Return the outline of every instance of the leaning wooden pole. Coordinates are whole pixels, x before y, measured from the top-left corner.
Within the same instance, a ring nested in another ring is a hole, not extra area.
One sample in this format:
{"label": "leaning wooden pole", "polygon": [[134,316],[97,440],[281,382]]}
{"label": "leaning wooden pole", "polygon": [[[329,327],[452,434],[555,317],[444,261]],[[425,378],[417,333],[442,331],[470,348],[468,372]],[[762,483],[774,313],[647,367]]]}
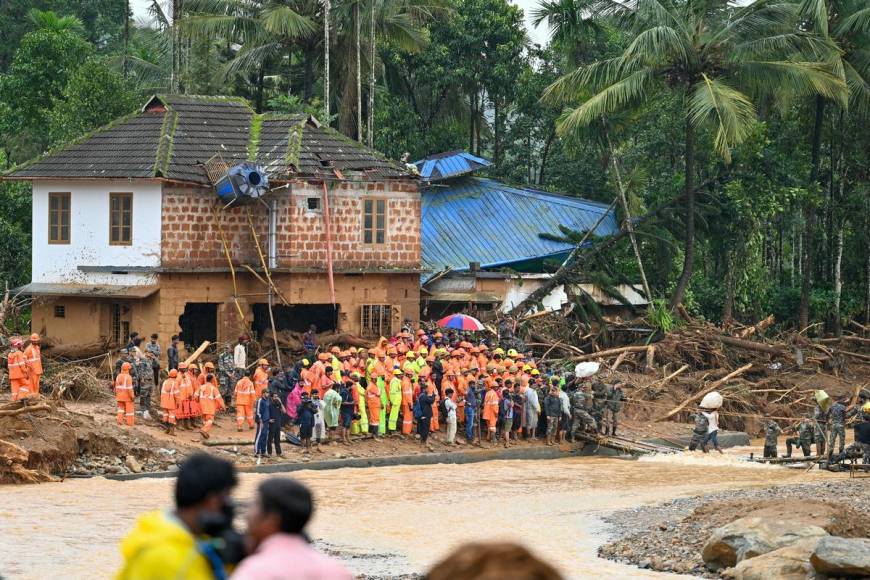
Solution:
{"label": "leaning wooden pole", "polygon": [[277,332],[274,319],[273,308],[273,291],[274,283],[271,277],[271,274],[260,244],[258,236],[256,232],[250,210],[247,210],[247,216],[259,258],[268,282],[267,286],[268,292],[268,308],[275,349],[276,360],[280,369],[282,365]]}

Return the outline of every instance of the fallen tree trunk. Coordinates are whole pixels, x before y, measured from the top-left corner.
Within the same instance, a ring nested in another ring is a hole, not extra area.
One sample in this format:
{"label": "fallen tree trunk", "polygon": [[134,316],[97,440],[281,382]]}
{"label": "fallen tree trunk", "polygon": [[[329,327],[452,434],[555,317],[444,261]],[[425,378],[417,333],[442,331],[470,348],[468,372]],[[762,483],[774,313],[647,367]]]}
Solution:
{"label": "fallen tree trunk", "polygon": [[771,313],[771,315],[752,326],[750,326],[741,330],[736,334],[736,338],[744,339],[756,333],[761,334],[775,322],[775,317]]}
{"label": "fallen tree trunk", "polygon": [[52,407],[48,405],[44,404],[38,404],[40,405],[27,406],[12,410],[0,410],[0,417],[15,416],[23,414],[34,413],[42,411],[51,411]]}
{"label": "fallen tree trunk", "polygon": [[627,352],[623,352],[621,353],[620,353],[613,365],[611,369],[614,372],[616,372],[618,368],[624,360],[625,358],[629,353]]}
{"label": "fallen tree trunk", "polygon": [[81,359],[95,357],[103,354],[107,354],[111,349],[111,344],[106,338],[88,343],[58,344],[43,349],[43,355],[47,358]]}
{"label": "fallen tree trunk", "polygon": [[646,389],[653,389],[653,387],[656,387],[656,392],[661,391],[666,386],[668,382],[689,368],[689,365],[683,365],[682,367],[670,374],[665,377],[647,385]]}
{"label": "fallen tree trunk", "polygon": [[210,345],[210,341],[204,341],[184,362],[185,364],[189,364],[195,361],[206,349]]}
{"label": "fallen tree trunk", "polygon": [[606,350],[574,357],[571,359],[575,361],[580,362],[598,358],[604,358],[625,353],[646,352],[648,347],[644,345],[640,346],[629,346]]}
{"label": "fallen tree trunk", "polygon": [[723,335],[714,337],[727,345],[768,354],[774,356],[793,359],[794,358],[791,352],[784,348],[757,342]]}
{"label": "fallen tree trunk", "polygon": [[721,379],[715,381],[694,395],[685,400],[685,401],[670,411],[665,415],[655,420],[655,422],[663,421],[678,413],[691,403],[700,399],[710,392],[714,391],[722,385],[726,383],[731,379],[741,374],[750,369],[753,365],[750,363],[730,373]]}

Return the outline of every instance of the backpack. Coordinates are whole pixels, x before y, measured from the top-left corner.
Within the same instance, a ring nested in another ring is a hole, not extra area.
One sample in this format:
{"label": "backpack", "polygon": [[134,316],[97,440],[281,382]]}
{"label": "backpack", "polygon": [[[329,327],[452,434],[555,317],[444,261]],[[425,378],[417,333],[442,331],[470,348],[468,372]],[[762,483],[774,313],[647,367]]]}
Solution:
{"label": "backpack", "polygon": [[418,420],[422,419],[423,413],[422,414],[422,409],[419,402],[419,398],[415,402],[413,408],[413,415],[416,420]]}

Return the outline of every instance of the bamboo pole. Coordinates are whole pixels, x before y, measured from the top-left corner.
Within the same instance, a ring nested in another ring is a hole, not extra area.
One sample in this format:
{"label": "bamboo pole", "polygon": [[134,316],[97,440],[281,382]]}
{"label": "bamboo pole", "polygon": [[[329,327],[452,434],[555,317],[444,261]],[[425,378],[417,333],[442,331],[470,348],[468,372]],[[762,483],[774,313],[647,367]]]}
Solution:
{"label": "bamboo pole", "polygon": [[678,413],[691,403],[700,399],[708,393],[713,391],[733,378],[741,374],[750,369],[753,365],[750,363],[730,373],[721,379],[715,381],[694,395],[690,397],[665,415],[655,420],[655,422],[663,421]]}

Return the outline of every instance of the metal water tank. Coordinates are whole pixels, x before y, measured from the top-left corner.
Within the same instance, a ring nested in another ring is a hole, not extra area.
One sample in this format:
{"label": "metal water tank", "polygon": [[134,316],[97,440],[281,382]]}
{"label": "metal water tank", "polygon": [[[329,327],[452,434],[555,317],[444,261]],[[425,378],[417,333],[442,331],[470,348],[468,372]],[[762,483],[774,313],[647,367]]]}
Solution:
{"label": "metal water tank", "polygon": [[228,206],[245,204],[254,201],[269,191],[269,180],[264,168],[254,163],[244,162],[229,169],[226,174],[215,185],[217,194],[224,205]]}

